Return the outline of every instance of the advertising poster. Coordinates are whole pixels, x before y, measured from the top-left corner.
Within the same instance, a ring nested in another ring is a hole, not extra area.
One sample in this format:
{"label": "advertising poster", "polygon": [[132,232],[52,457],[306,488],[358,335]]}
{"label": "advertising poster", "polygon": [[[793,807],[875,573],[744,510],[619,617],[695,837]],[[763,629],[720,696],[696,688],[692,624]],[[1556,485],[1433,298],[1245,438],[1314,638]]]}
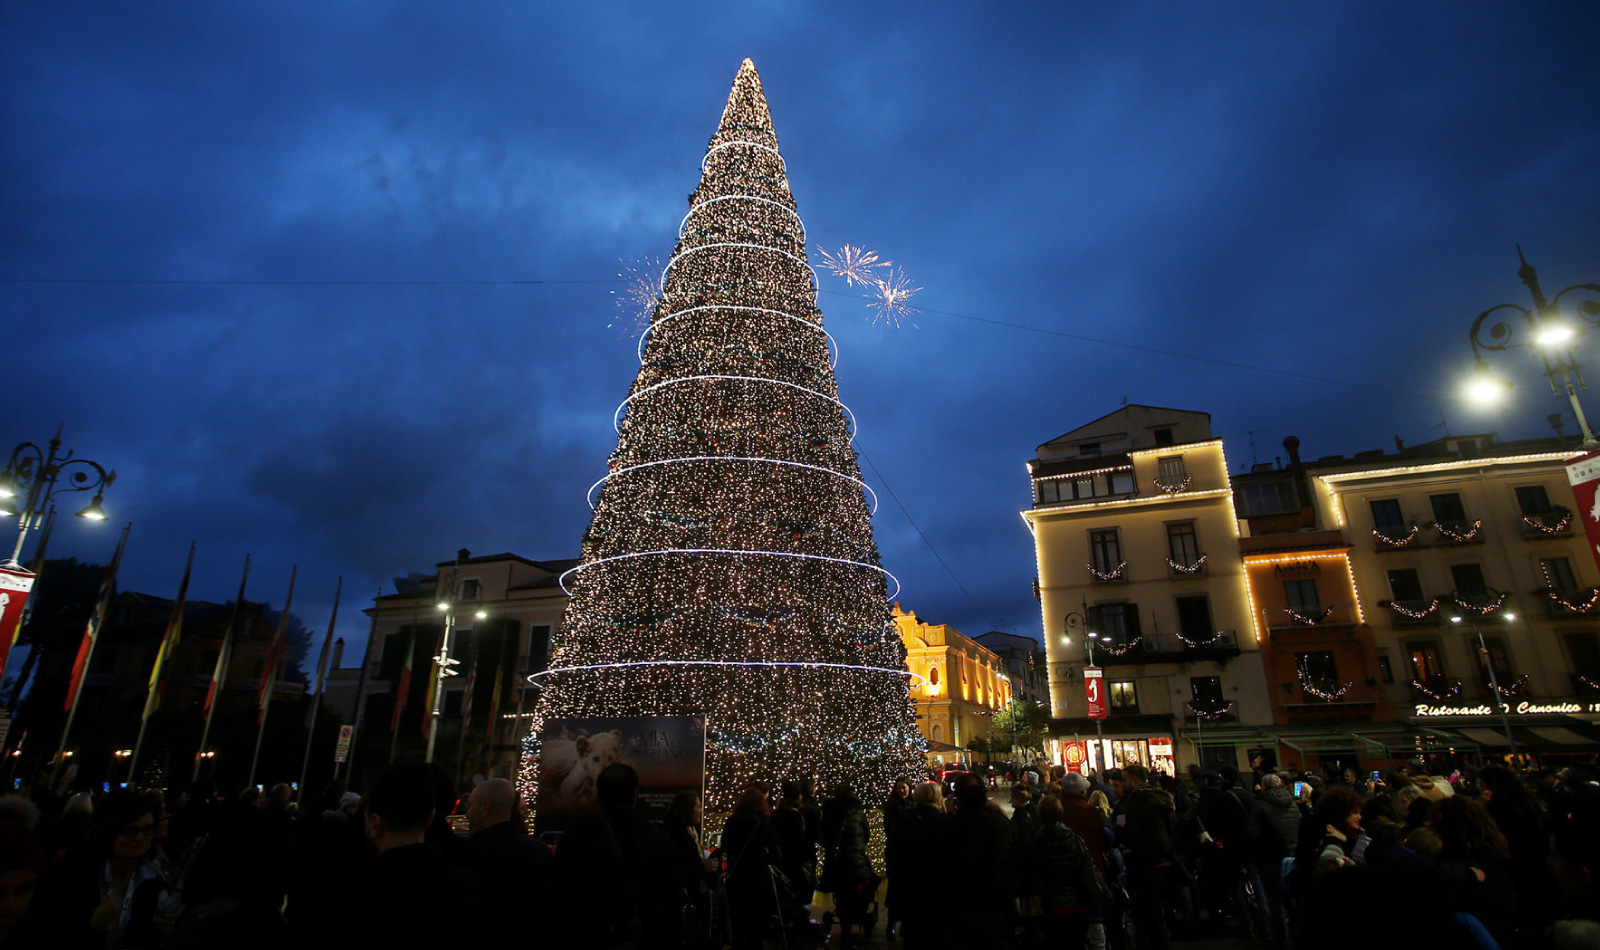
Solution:
{"label": "advertising poster", "polygon": [[1600,487],[1600,452],[1592,452],[1570,460],[1566,465],[1569,482],[1573,491],[1576,511],[1586,535],[1590,552],[1600,565],[1600,502],[1597,498],[1597,491]]}
{"label": "advertising poster", "polygon": [[1088,717],[1092,719],[1104,719],[1108,718],[1107,706],[1105,701],[1103,672],[1101,668],[1093,667],[1086,667],[1083,672],[1085,687]]}
{"label": "advertising poster", "polygon": [[4,667],[7,656],[18,632],[24,608],[35,579],[34,573],[18,568],[0,568],[0,668]]}
{"label": "advertising poster", "polygon": [[1062,743],[1062,756],[1065,766],[1071,773],[1085,773],[1088,755],[1085,743],[1075,741],[1067,741]]}
{"label": "advertising poster", "polygon": [[536,834],[563,830],[574,816],[598,810],[595,788],[596,779],[606,767],[620,762],[632,766],[639,774],[639,808],[651,819],[662,819],[671,800],[683,790],[702,794],[704,781],[705,735],[704,720],[698,717],[625,717],[548,720],[541,731],[535,825]]}

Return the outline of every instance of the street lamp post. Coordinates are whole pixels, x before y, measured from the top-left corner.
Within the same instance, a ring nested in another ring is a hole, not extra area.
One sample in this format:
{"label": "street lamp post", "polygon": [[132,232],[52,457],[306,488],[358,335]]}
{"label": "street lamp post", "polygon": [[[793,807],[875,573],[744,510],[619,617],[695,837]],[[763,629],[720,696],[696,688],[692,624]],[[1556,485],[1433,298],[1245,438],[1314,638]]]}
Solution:
{"label": "street lamp post", "polygon": [[[1472,627],[1477,640],[1480,658],[1489,676],[1493,702],[1499,716],[1514,762],[1520,758],[1515,739],[1507,714],[1507,706],[1500,688],[1492,656],[1488,652],[1479,619],[1480,614],[1472,609]],[[1498,614],[1507,622],[1515,620],[1515,614],[1510,612],[1500,614],[1498,608],[1490,613]],[[1458,613],[1450,618],[1452,623],[1460,624],[1464,618]]]}
{"label": "street lamp post", "polygon": [[[115,481],[116,471],[108,471],[94,461],[74,458],[74,451],[69,448],[62,454],[61,426],[44,449],[31,442],[21,443],[14,448],[0,477],[0,517],[18,517],[18,534],[13,551],[5,566],[18,566],[28,532],[43,522],[51,499],[60,492],[96,491],[91,503],[76,513],[78,517],[93,521],[104,521],[107,516],[102,507],[103,491]],[[61,482],[62,475],[71,475],[65,483]]]}
{"label": "street lamp post", "polygon": [[[1535,268],[1526,261],[1519,246],[1519,277],[1529,290],[1534,304],[1532,309],[1509,303],[1493,307],[1478,315],[1469,332],[1469,341],[1473,349],[1475,374],[1468,385],[1468,395],[1475,403],[1488,404],[1497,401],[1510,389],[1511,383],[1493,373],[1483,358],[1482,351],[1503,351],[1510,348],[1530,347],[1538,354],[1544,367],[1544,374],[1557,398],[1566,395],[1582,433],[1582,447],[1585,451],[1600,449],[1600,442],[1591,428],[1578,398],[1578,391],[1587,391],[1580,365],[1576,360],[1575,349],[1587,329],[1567,321],[1561,311],[1561,299],[1574,292],[1600,297],[1600,284],[1582,284],[1569,286],[1547,299],[1540,287]],[[1488,327],[1488,337],[1482,335],[1485,324],[1493,314],[1505,310],[1514,311],[1522,316],[1530,342],[1513,343],[1515,324],[1497,320]],[[1600,326],[1600,299],[1585,299],[1574,308],[1581,320],[1591,326]]]}
{"label": "street lamp post", "polygon": [[[1087,616],[1088,608],[1085,600],[1080,601],[1081,610],[1067,613],[1064,619],[1064,626],[1067,631],[1065,642],[1070,644],[1073,631],[1084,632],[1084,640],[1088,667],[1094,667],[1094,646],[1100,637],[1097,631],[1087,630],[1088,624]],[[1102,720],[1095,718],[1096,742],[1095,748],[1097,761],[1104,753]],[[1104,769],[1105,765],[1102,761],[1099,768]]]}

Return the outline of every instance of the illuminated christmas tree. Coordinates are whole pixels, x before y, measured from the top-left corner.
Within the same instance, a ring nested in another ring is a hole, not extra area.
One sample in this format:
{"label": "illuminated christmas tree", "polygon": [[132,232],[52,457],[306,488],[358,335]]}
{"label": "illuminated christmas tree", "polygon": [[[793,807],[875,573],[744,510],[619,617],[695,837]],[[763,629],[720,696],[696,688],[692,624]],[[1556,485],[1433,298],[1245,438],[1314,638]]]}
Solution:
{"label": "illuminated christmas tree", "polygon": [[534,736],[545,720],[596,716],[704,715],[707,728],[708,807],[725,811],[747,782],[817,775],[825,786],[850,781],[869,802],[921,761],[922,747],[888,603],[899,585],[881,568],[871,529],[869,499],[851,444],[854,418],[838,399],[829,337],[824,331],[805,240],[758,75],[748,59],[739,70],[663,278],[662,291],[640,345],[641,371],[617,414],[619,439],[606,478],[590,492],[594,511],[579,565],[562,579],[572,598],[537,709]]}

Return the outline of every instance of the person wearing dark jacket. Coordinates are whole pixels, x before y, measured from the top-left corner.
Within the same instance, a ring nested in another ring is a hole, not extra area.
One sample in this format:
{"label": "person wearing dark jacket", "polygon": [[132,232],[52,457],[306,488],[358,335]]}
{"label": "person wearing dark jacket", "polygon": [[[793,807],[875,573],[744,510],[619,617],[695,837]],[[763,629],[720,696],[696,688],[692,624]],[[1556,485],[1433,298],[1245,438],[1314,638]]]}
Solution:
{"label": "person wearing dark jacket", "polygon": [[1034,865],[1030,853],[1034,838],[1040,826],[1037,809],[1040,796],[1030,787],[1019,784],[1012,787],[1010,797],[1013,810],[1011,815],[1013,848],[1012,861],[1013,865],[1012,876],[1019,896],[1032,897],[1038,894],[1037,883],[1033,878]]}
{"label": "person wearing dark jacket", "polygon": [[777,836],[782,856],[781,870],[789,881],[794,899],[800,906],[811,904],[816,885],[815,872],[815,848],[810,846],[812,838],[803,809],[800,782],[787,780],[782,783],[781,798],[771,817],[772,828]]}
{"label": "person wearing dark jacket", "polygon": [[840,949],[847,950],[854,945],[853,926],[862,922],[872,895],[867,889],[873,885],[876,876],[867,853],[870,830],[865,812],[852,786],[845,784],[838,787],[824,808],[824,843],[828,854],[823,872],[824,890],[833,892],[841,926]]}
{"label": "person wearing dark jacket", "polygon": [[896,909],[902,922],[901,935],[907,950],[941,950],[945,946],[943,930],[937,920],[945,899],[939,889],[925,886],[926,869],[939,867],[946,858],[943,839],[946,819],[941,788],[938,782],[928,781],[919,784],[912,793],[913,807],[904,812],[896,822],[891,848],[887,852],[888,899]]}
{"label": "person wearing dark jacket", "polygon": [[943,920],[950,945],[965,950],[1001,950],[1006,944],[1005,921],[1012,894],[1009,882],[1013,841],[1011,824],[998,808],[990,807],[983,784],[975,775],[959,774],[954,781],[957,809],[946,824],[946,854],[942,864],[949,893],[962,895],[962,899],[949,908]]}
{"label": "person wearing dark jacket", "polygon": [[1032,871],[1030,878],[1037,884],[1041,907],[1041,928],[1044,945],[1055,950],[1082,950],[1086,947],[1088,931],[1101,898],[1092,856],[1084,839],[1063,823],[1064,812],[1061,801],[1053,796],[1046,796],[1038,806],[1039,826],[1029,849]]}
{"label": "person wearing dark jacket", "polygon": [[778,911],[769,867],[782,865],[783,858],[777,835],[773,828],[765,787],[758,784],[747,787],[741,795],[723,829],[722,847],[726,862],[725,882],[733,933],[733,950],[761,949],[767,920]]}
{"label": "person wearing dark jacket", "polygon": [[1167,950],[1169,942],[1165,919],[1165,896],[1167,879],[1173,864],[1173,840],[1175,833],[1175,804],[1171,794],[1147,784],[1148,772],[1142,765],[1134,764],[1123,769],[1118,784],[1119,799],[1114,815],[1119,844],[1126,857],[1128,884],[1134,915],[1137,950]]}
{"label": "person wearing dark jacket", "polygon": [[1278,775],[1269,773],[1261,777],[1262,790],[1251,805],[1251,860],[1259,880],[1258,893],[1260,912],[1267,920],[1269,932],[1277,943],[1284,944],[1282,879],[1288,862],[1292,862],[1298,842],[1300,824],[1303,818],[1302,810]]}
{"label": "person wearing dark jacket", "polygon": [[[629,946],[644,948],[661,946],[672,941],[674,895],[665,833],[637,811],[638,774],[631,766],[616,762],[602,770],[594,783],[600,812],[575,817],[563,835],[554,859],[555,898],[563,912],[551,916],[556,922],[553,945],[582,945],[599,950]],[[585,913],[581,908],[603,907],[604,913]]]}
{"label": "person wearing dark jacket", "polygon": [[[889,862],[895,838],[895,826],[899,819],[911,806],[911,789],[909,781],[902,778],[895,781],[890,794],[880,807],[885,844],[885,866]],[[886,935],[893,939],[897,926],[903,919],[894,901],[887,898],[885,902],[887,911]]]}
{"label": "person wearing dark jacket", "polygon": [[542,919],[547,912],[546,904],[552,883],[553,855],[546,845],[529,835],[521,821],[514,816],[517,794],[511,782],[502,777],[484,781],[470,793],[466,814],[472,833],[466,849],[470,864],[482,877],[487,887],[488,921],[491,942],[509,943],[522,931],[528,919]]}

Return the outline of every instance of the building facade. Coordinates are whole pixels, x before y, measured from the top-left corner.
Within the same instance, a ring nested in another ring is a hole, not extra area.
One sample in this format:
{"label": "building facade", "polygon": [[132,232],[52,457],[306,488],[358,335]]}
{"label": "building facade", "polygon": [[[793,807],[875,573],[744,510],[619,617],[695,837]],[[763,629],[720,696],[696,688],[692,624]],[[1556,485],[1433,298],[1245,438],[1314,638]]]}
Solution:
{"label": "building facade", "polygon": [[[438,563],[434,572],[396,579],[396,593],[379,596],[368,612],[373,630],[357,673],[357,727],[352,774],[372,773],[392,761],[420,761],[426,754],[431,674],[441,637],[449,630],[450,657],[460,663],[446,679],[433,759],[461,781],[474,776],[515,778],[520,758],[520,746],[538,689],[526,678],[546,669],[568,600],[558,580],[577,560],[537,561],[508,553],[476,557],[463,548],[456,558]],[[348,691],[349,671],[329,678],[331,694]],[[394,712],[401,680],[409,683],[398,718]],[[403,675],[409,652],[412,673]]]}
{"label": "building facade", "polygon": [[1013,698],[1024,702],[1048,704],[1048,670],[1044,652],[1039,641],[1033,637],[994,631],[973,638],[975,642],[995,653],[1003,662],[1010,680]]}
{"label": "building facade", "polygon": [[[993,713],[1010,706],[1012,699],[1011,680],[1004,661],[996,654],[948,625],[924,623],[914,612],[903,611],[897,602],[892,615],[905,651],[907,670],[912,674],[911,697],[915,705],[918,728],[929,743],[928,762],[932,765],[971,760],[973,751],[986,749],[993,737]],[[974,740],[982,740],[974,750]]]}
{"label": "building facade", "polygon": [[[1042,445],[1029,465],[1034,505],[1021,513],[1034,537],[1049,676],[1052,752],[1057,762],[1092,769],[1137,763],[1169,772],[1193,760],[1215,764],[1244,761],[1232,745],[1206,743],[1207,730],[1272,721],[1239,545],[1238,525],[1222,442],[1212,436],[1206,413],[1130,405]],[[1102,670],[1108,718],[1090,719],[1087,707],[1084,668]]]}

